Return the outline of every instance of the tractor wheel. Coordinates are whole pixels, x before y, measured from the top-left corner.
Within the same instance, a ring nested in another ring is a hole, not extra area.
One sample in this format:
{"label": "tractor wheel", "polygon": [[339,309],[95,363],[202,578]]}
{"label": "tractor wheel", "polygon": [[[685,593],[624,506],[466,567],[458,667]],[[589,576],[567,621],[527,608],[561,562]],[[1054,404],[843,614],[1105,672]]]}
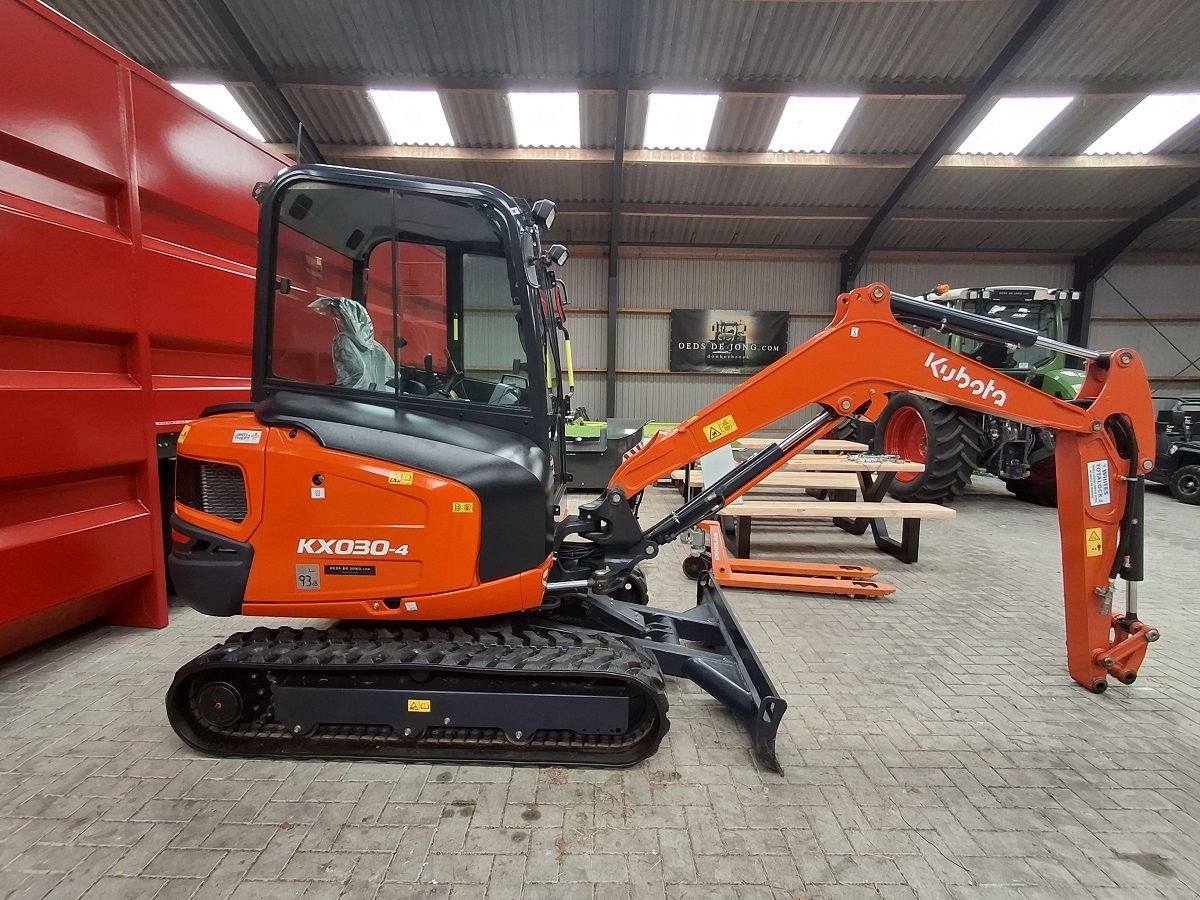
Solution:
{"label": "tractor wheel", "polygon": [[910,393],[902,392],[892,396],[877,422],[873,442],[873,452],[898,456],[903,459],[926,463],[926,470],[920,473],[899,473],[888,493],[900,500],[941,503],[957,497],[969,483],[980,454],[982,436],[977,417],[973,413]]}
{"label": "tractor wheel", "polygon": [[828,437],[834,439],[858,441],[869,444],[874,427],[873,423],[866,420],[850,419],[841,422],[829,433]]}
{"label": "tractor wheel", "polygon": [[1057,507],[1057,485],[1055,460],[1053,455],[1033,464],[1026,478],[1005,480],[1005,487],[1020,501],[1048,507]]}
{"label": "tractor wheel", "polygon": [[1185,504],[1200,504],[1200,465],[1190,464],[1178,468],[1172,476],[1168,484],[1170,492],[1175,499]]}

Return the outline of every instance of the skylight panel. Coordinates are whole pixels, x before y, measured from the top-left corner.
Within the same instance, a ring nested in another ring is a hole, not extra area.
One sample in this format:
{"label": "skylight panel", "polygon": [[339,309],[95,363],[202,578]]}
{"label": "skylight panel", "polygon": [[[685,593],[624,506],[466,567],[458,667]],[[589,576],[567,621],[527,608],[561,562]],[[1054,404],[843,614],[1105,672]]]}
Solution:
{"label": "skylight panel", "polygon": [[1086,154],[1132,154],[1149,153],[1193,120],[1200,114],[1200,94],[1153,94],[1146,97],[1083,152]]}
{"label": "skylight panel", "polygon": [[577,92],[509,92],[507,96],[518,146],[527,147],[553,147],[578,148],[581,144],[579,96]]}
{"label": "skylight panel", "polygon": [[1000,99],[957,150],[958,154],[1020,154],[1072,101],[1073,97],[1005,97]]}
{"label": "skylight panel", "polygon": [[453,147],[454,141],[437,90],[407,90],[369,89],[368,94],[393,144],[431,146],[441,145]]}
{"label": "skylight panel", "polygon": [[192,83],[172,82],[173,87],[247,135],[263,143],[264,137],[250,119],[244,110],[224,84]]}
{"label": "skylight panel", "polygon": [[849,117],[858,104],[859,97],[815,97],[793,96],[788,99],[768,149],[775,152],[830,152],[844,129]]}
{"label": "skylight panel", "polygon": [[643,146],[648,149],[666,149],[703,150],[707,145],[719,98],[719,94],[696,94],[650,93],[644,133]]}

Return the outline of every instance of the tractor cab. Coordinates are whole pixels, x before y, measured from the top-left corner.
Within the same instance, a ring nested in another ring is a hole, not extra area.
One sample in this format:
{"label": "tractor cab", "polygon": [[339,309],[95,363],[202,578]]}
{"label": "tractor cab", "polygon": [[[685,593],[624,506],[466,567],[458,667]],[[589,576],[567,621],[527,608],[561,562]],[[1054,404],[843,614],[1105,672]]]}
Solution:
{"label": "tractor cab", "polygon": [[[1059,341],[1064,341],[1067,304],[1078,297],[1078,292],[1034,286],[999,286],[979,288],[941,288],[926,297],[954,308],[997,320],[1034,329],[1044,337]],[[951,334],[944,341],[950,348],[1003,373],[1020,379],[1060,399],[1074,399],[1083,380],[1083,370],[1068,367],[1063,353],[1040,347],[1009,347]]]}

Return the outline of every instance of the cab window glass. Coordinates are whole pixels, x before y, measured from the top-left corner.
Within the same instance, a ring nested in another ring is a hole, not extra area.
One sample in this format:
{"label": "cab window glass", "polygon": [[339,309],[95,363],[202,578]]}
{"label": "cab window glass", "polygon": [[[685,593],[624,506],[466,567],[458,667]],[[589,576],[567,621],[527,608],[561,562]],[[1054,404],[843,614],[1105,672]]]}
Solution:
{"label": "cab window glass", "polygon": [[528,409],[529,363],[522,343],[519,307],[514,304],[501,228],[485,208],[439,197],[341,185],[302,184],[288,190],[280,203],[269,368],[276,379],[393,396],[400,403],[406,398]]}

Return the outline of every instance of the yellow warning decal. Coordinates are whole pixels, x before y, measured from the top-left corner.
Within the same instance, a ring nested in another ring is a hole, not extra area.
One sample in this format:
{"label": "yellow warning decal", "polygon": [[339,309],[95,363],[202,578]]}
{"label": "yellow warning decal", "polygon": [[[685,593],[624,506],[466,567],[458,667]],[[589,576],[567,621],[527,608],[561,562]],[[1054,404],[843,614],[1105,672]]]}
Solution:
{"label": "yellow warning decal", "polygon": [[413,472],[409,471],[391,471],[388,475],[388,484],[413,485]]}
{"label": "yellow warning decal", "polygon": [[407,702],[407,710],[411,713],[431,713],[431,700],[427,699],[409,699]]}
{"label": "yellow warning decal", "polygon": [[181,430],[177,438],[177,445],[182,444],[185,440],[190,430],[190,424],[185,424]]}
{"label": "yellow warning decal", "polygon": [[473,513],[474,509],[474,502],[452,502],[452,513]]}
{"label": "yellow warning decal", "polygon": [[1092,557],[1101,556],[1103,553],[1103,537],[1101,529],[1097,528],[1091,528],[1086,530],[1086,557]]}
{"label": "yellow warning decal", "polygon": [[727,435],[734,433],[738,430],[736,422],[732,415],[728,415],[704,426],[703,427],[703,433],[709,443],[712,443]]}

